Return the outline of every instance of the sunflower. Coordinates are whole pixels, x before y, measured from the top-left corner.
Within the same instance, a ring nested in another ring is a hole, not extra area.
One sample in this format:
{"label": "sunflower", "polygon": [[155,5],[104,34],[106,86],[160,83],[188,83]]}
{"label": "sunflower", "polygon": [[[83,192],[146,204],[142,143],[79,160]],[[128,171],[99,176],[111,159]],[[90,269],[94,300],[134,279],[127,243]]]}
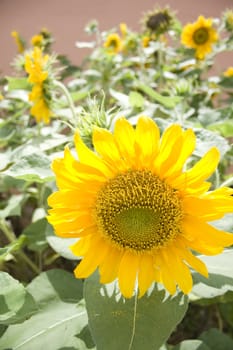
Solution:
{"label": "sunflower", "polygon": [[228,68],[228,69],[224,71],[223,75],[226,77],[233,77],[233,67],[231,66],[229,67]]}
{"label": "sunflower", "polygon": [[108,35],[105,42],[104,43],[104,47],[107,48],[110,53],[115,54],[119,53],[122,49],[123,45],[122,46],[122,41],[120,37],[117,33],[113,33]]}
{"label": "sunflower", "polygon": [[47,201],[50,207],[48,220],[54,227],[56,234],[62,237],[77,237],[78,241],[71,247],[73,254],[84,257],[75,270],[75,277],[86,278],[99,268],[100,282],[106,284],[118,278],[119,287],[123,297],[130,298],[138,287],[140,297],[144,295],[153,282],[161,282],[170,294],[174,294],[178,285],[184,293],[189,293],[192,287],[191,267],[206,277],[208,273],[206,266],[192,251],[212,255],[221,253],[225,247],[233,244],[233,235],[215,228],[208,223],[222,217],[225,213],[232,212],[233,204],[232,189],[222,188],[207,192],[211,184],[205,180],[214,172],[219,160],[219,150],[212,148],[190,169],[182,171],[184,164],[195,148],[195,136],[191,128],[185,131],[178,125],[170,125],[160,139],[158,126],[152,119],[143,116],[138,119],[136,129],[124,118],[120,118],[115,122],[114,134],[102,128],[96,128],[93,133],[94,152],[85,145],[77,132],[75,136],[75,146],[79,161],[74,157],[69,149],[65,147],[64,158],[55,159],[51,167],[55,173],[59,190],[51,195]]}
{"label": "sunflower", "polygon": [[174,16],[171,12],[169,8],[166,8],[162,9],[158,8],[145,14],[143,20],[142,20],[144,28],[145,31],[151,33],[149,34],[155,33],[153,34],[159,35],[164,33],[168,31],[171,27],[174,21]]}
{"label": "sunflower", "polygon": [[213,28],[212,19],[210,18],[206,19],[204,16],[199,16],[197,22],[187,24],[183,29],[181,36],[181,40],[182,44],[190,48],[195,49],[195,54],[198,59],[204,59],[206,55],[212,51],[212,45],[218,40],[218,36],[217,31]]}
{"label": "sunflower", "polygon": [[47,125],[50,121],[50,118],[53,114],[49,105],[48,101],[52,99],[50,89],[48,88],[49,82],[49,73],[48,69],[49,63],[49,55],[44,55],[40,47],[35,46],[32,52],[25,55],[25,70],[28,74],[28,80],[32,85],[32,90],[29,95],[29,99],[33,104],[30,110],[31,115],[33,115],[37,122],[44,121]]}

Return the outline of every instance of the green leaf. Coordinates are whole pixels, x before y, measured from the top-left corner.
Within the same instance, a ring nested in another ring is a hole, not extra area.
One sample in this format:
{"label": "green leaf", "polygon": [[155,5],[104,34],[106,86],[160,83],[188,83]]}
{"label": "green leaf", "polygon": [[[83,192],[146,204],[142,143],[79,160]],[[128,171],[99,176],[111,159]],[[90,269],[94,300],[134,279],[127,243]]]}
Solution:
{"label": "green leaf", "polygon": [[233,290],[233,271],[232,267],[233,255],[233,249],[228,249],[221,254],[214,256],[198,256],[206,265],[209,272],[209,277],[207,278],[203,277],[196,272],[193,274],[194,280],[194,285],[190,297],[193,300],[198,300],[204,298],[214,298],[218,296],[224,295],[228,291]]}
{"label": "green leaf", "polygon": [[226,137],[232,137],[233,135],[233,124],[232,120],[226,120],[223,122],[221,122],[210,125],[208,128],[213,131],[218,132],[223,136]]}
{"label": "green leaf", "polygon": [[140,83],[139,81],[136,85],[138,89],[142,91],[146,94],[154,101],[158,102],[164,106],[170,109],[175,107],[177,104],[181,102],[182,98],[177,96],[173,97],[164,96],[158,93],[150,87]]}
{"label": "green leaf", "polygon": [[199,338],[204,342],[204,344],[208,346],[210,350],[232,350],[233,348],[233,340],[228,336],[224,334],[220,331],[216,329],[210,329],[209,331],[203,332]]}
{"label": "green leaf", "polygon": [[26,238],[24,235],[21,235],[11,243],[6,246],[2,248],[0,248],[0,262],[5,260],[6,257],[10,254],[14,252],[19,250],[24,245]]}
{"label": "green leaf", "polygon": [[19,194],[17,195],[13,195],[10,197],[8,202],[5,208],[1,210],[0,211],[0,219],[3,219],[10,216],[17,216],[21,215],[21,209],[22,205],[26,198],[24,195]]}
{"label": "green leaf", "polygon": [[0,272],[0,323],[4,323],[10,318],[16,315],[17,311],[23,306],[25,300],[26,294],[26,292],[24,286],[15,279],[5,272]]}
{"label": "green leaf", "polygon": [[32,281],[27,288],[28,292],[33,296],[39,308],[37,312],[28,320],[21,324],[9,326],[1,338],[1,348],[5,349],[9,348],[13,350],[25,350],[40,349],[42,345],[46,345],[51,349],[57,350],[63,348],[73,348],[81,350],[85,350],[93,348],[93,342],[91,347],[87,347],[85,337],[78,337],[87,325],[87,318],[84,301],[82,298],[82,282],[74,278],[73,274],[60,270],[51,270],[43,273]]}
{"label": "green leaf", "polygon": [[231,325],[232,328],[233,326],[233,302],[229,302],[231,303],[223,303],[219,304],[220,314],[221,312],[222,317],[226,320],[229,325]]}
{"label": "green leaf", "polygon": [[222,158],[226,152],[230,149],[230,146],[225,138],[216,133],[209,130],[203,129],[194,129],[195,133],[197,137],[197,145],[195,150],[195,154],[201,157],[207,152],[210,148],[215,147],[220,151]]}
{"label": "green leaf", "polygon": [[31,90],[31,86],[32,86],[28,81],[28,79],[23,77],[22,78],[10,77],[6,77],[6,78],[8,82],[8,87],[9,91],[14,90],[20,89]]}
{"label": "green leaf", "polygon": [[187,309],[187,298],[180,294],[174,297],[166,296],[164,290],[159,290],[156,286],[150,294],[138,299],[133,298],[125,300],[119,292],[116,282],[105,285],[99,284],[99,275],[96,273],[86,280],[84,291],[90,327],[92,335],[96,342],[97,349],[106,350],[117,350],[121,349],[140,350],[155,350],[160,348],[183,317]]}
{"label": "green leaf", "polygon": [[30,250],[35,251],[43,251],[46,246],[47,248],[46,234],[45,236],[46,229],[48,224],[46,218],[41,218],[43,219],[38,220],[27,226],[23,232],[23,233],[27,238],[27,245]]}
{"label": "green leaf", "polygon": [[44,154],[40,152],[28,155],[21,158],[17,161],[9,168],[3,173],[7,175],[18,179],[22,179],[26,181],[33,182],[37,182],[41,183],[53,180],[54,176],[50,168],[51,162],[49,158]]}
{"label": "green leaf", "polygon": [[143,108],[144,106],[145,101],[142,95],[139,93],[135,91],[131,91],[129,97],[129,101],[130,103],[133,108]]}

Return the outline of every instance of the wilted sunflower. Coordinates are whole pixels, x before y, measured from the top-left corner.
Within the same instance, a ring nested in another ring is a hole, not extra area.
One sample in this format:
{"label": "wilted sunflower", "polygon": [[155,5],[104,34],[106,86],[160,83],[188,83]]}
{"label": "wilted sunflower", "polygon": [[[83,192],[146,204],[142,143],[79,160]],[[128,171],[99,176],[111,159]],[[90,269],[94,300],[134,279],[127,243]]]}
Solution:
{"label": "wilted sunflower", "polygon": [[86,278],[99,268],[101,283],[108,283],[118,278],[120,291],[126,298],[130,298],[137,287],[139,288],[139,296],[143,295],[154,281],[162,283],[171,294],[176,293],[176,284],[186,294],[192,289],[192,281],[190,267],[207,277],[208,273],[205,264],[192,253],[193,250],[202,254],[213,255],[221,253],[225,246],[233,245],[233,235],[219,230],[210,225],[209,222],[223,217],[225,213],[232,212],[233,204],[232,189],[222,188],[208,192],[211,184],[205,180],[214,172],[219,160],[219,150],[212,148],[190,169],[182,171],[184,164],[195,148],[195,135],[191,129],[183,131],[179,125],[170,125],[160,139],[158,126],[149,118],[140,116],[135,129],[126,119],[121,118],[116,121],[113,133],[101,128],[95,128],[93,135],[93,143],[96,153],[90,150],[82,141],[77,131],[75,138],[75,145],[79,160],[73,157],[69,148],[65,149],[64,158],[55,159],[52,166],[59,190],[49,197],[48,202],[51,207],[48,219],[55,229],[56,234],[62,237],[75,237],[80,238],[72,247],[73,254],[84,257],[75,270],[75,277]]}
{"label": "wilted sunflower", "polygon": [[108,49],[110,53],[115,54],[119,53],[122,49],[123,45],[122,46],[122,41],[120,37],[117,33],[113,33],[108,35],[105,42],[104,43],[104,47]]}
{"label": "wilted sunflower", "polygon": [[159,35],[164,33],[167,32],[170,28],[173,22],[174,17],[170,10],[167,8],[163,9],[157,9],[148,13],[144,15],[143,22],[145,31]]}
{"label": "wilted sunflower", "polygon": [[210,18],[206,19],[204,16],[199,16],[197,22],[187,24],[183,29],[181,36],[181,40],[182,44],[190,48],[195,49],[195,54],[198,59],[204,59],[206,55],[212,51],[212,45],[218,40],[218,36],[217,32],[213,27],[212,19]]}

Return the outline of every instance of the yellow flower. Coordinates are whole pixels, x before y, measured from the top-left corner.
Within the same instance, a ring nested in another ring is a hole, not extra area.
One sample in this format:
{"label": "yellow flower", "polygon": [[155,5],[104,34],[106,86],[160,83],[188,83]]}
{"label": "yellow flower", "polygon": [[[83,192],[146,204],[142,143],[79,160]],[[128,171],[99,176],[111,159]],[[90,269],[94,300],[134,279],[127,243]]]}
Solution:
{"label": "yellow flower", "polygon": [[29,99],[33,104],[30,110],[31,115],[33,115],[37,122],[43,121],[48,125],[50,118],[53,114],[49,107],[46,97],[46,95],[50,95],[50,91],[47,91],[45,82],[46,83],[49,74],[47,68],[49,57],[48,55],[43,55],[42,51],[39,47],[35,46],[31,54],[25,55],[25,71],[29,74],[28,81],[33,84],[32,90],[29,95]]}
{"label": "yellow flower", "polygon": [[232,66],[230,67],[223,73],[225,77],[233,77],[233,67]]}
{"label": "yellow flower", "polygon": [[42,44],[44,39],[43,36],[44,35],[39,34],[38,35],[34,35],[31,39],[31,44],[34,46],[39,46],[39,48]]}
{"label": "yellow flower", "polygon": [[219,160],[219,151],[213,147],[190,169],[182,171],[184,164],[195,148],[195,135],[191,129],[183,131],[179,125],[171,125],[160,138],[159,129],[152,119],[141,116],[138,121],[135,129],[126,119],[120,118],[116,122],[113,134],[103,128],[96,128],[93,133],[93,144],[96,152],[91,151],[82,141],[78,132],[75,136],[75,146],[79,161],[72,155],[69,148],[65,148],[64,157],[54,160],[52,167],[55,173],[59,190],[51,195],[48,200],[50,207],[48,220],[54,226],[56,234],[62,237],[75,237],[80,238],[72,247],[73,253],[84,258],[74,271],[77,278],[86,278],[99,268],[101,283],[108,283],[118,278],[120,292],[129,299],[138,285],[140,298],[145,293],[154,281],[161,282],[171,294],[176,293],[176,284],[185,293],[189,293],[192,287],[190,267],[207,277],[208,273],[206,266],[192,251],[213,255],[221,253],[225,246],[233,245],[233,235],[219,230],[210,225],[209,222],[223,217],[225,213],[232,212],[233,204],[232,189],[223,188],[207,192],[211,184],[205,180],[214,172]]}
{"label": "yellow flower", "polygon": [[128,30],[126,23],[120,23],[120,31],[123,39],[124,38],[125,38],[127,34]]}
{"label": "yellow flower", "polygon": [[42,95],[41,97],[36,100],[30,111],[31,113],[35,118],[37,122],[38,123],[42,121],[46,124],[48,124],[52,115],[52,113]]}
{"label": "yellow flower", "polygon": [[143,36],[142,41],[142,45],[144,48],[148,47],[151,40],[152,39],[148,36]]}
{"label": "yellow flower", "polygon": [[23,39],[22,39],[17,31],[13,31],[12,30],[11,35],[14,39],[18,49],[18,52],[21,53],[25,50],[25,43]]}
{"label": "yellow flower", "polygon": [[120,52],[122,49],[122,41],[120,37],[117,33],[113,33],[108,35],[106,41],[104,43],[104,47],[110,50],[108,52],[116,54]]}
{"label": "yellow flower", "polygon": [[29,79],[27,80],[31,83],[41,83],[46,80],[48,76],[48,72],[46,69],[46,67],[49,57],[48,55],[43,55],[43,54],[42,50],[38,47],[34,47],[34,51],[30,54],[26,54],[25,57],[25,69],[28,74],[29,74]]}
{"label": "yellow flower", "polygon": [[213,28],[212,23],[212,19],[210,18],[207,19],[203,16],[199,16],[197,22],[187,24],[183,29],[181,36],[181,40],[182,44],[190,48],[195,49],[195,54],[198,59],[204,59],[206,55],[212,51],[212,45],[218,40],[218,36],[217,31]]}

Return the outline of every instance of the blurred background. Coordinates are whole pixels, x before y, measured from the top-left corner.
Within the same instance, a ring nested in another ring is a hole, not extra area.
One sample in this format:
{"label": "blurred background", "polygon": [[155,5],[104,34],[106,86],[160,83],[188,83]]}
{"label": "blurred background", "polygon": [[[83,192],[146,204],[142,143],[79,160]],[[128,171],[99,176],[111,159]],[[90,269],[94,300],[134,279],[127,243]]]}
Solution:
{"label": "blurred background", "polygon": [[[125,22],[129,28],[136,31],[141,29],[141,20],[144,14],[158,6],[162,8],[168,5],[176,14],[179,20],[184,24],[195,21],[199,15],[203,15],[207,17],[220,17],[224,10],[233,8],[233,0],[161,0],[157,1],[151,0],[90,0],[88,1],[80,0],[0,0],[0,45],[1,49],[0,64],[0,74],[10,74],[11,70],[10,64],[17,52],[17,48],[11,35],[12,30],[18,31],[28,42],[33,35],[38,33],[41,28],[45,27],[51,32],[55,39],[53,47],[54,51],[58,53],[67,55],[75,65],[80,64],[83,58],[89,52],[85,49],[78,49],[74,46],[76,41],[89,41],[90,39],[84,31],[86,24],[92,20],[97,20],[101,31],[110,29],[115,27],[118,28],[119,23]],[[217,63],[220,71],[229,65],[233,63],[233,53],[222,56]]]}

